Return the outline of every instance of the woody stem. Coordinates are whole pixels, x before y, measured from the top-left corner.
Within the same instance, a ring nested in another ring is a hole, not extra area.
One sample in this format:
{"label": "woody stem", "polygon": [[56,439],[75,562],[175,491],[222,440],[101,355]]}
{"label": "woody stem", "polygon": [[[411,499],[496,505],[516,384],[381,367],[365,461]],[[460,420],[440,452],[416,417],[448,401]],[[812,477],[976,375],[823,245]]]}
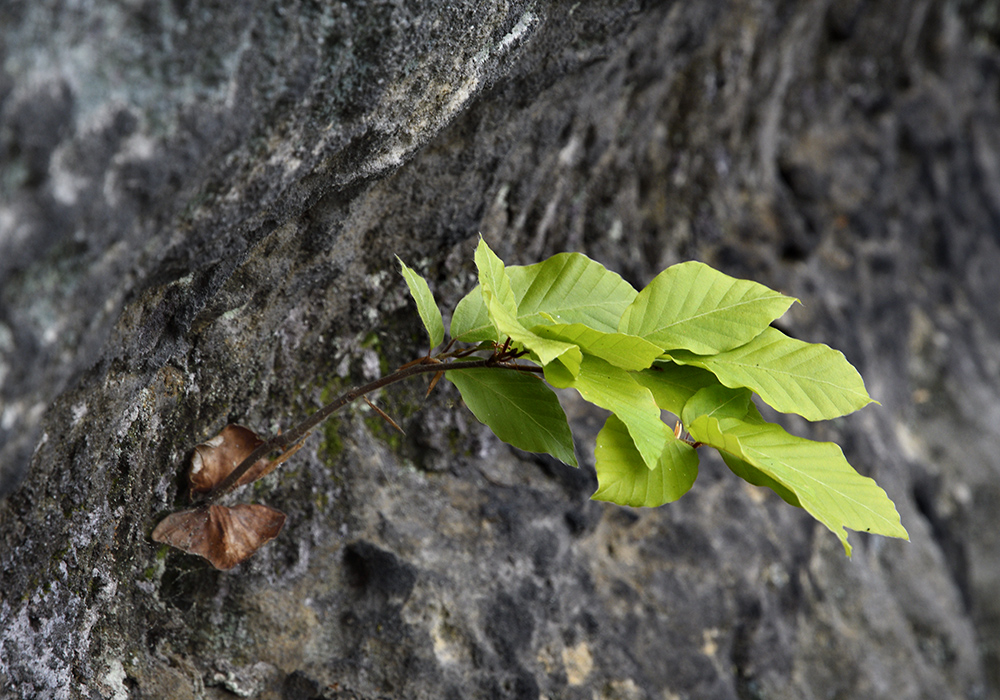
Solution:
{"label": "woody stem", "polygon": [[302,440],[316,427],[345,405],[367,394],[386,386],[418,374],[485,368],[503,369],[543,373],[541,366],[521,365],[509,360],[510,354],[500,356],[495,355],[482,360],[437,362],[406,366],[371,382],[351,389],[324,406],[287,432],[276,435],[260,445],[236,467],[233,471],[202,498],[196,505],[205,506],[215,502],[235,488],[237,481],[258,461],[274,452],[284,451]]}

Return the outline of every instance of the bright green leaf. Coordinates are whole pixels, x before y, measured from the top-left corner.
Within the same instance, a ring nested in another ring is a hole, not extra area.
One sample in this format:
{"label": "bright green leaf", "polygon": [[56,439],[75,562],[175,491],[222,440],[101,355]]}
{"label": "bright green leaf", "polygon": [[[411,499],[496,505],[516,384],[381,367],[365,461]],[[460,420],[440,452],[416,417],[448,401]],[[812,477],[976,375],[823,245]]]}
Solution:
{"label": "bright green leaf", "polygon": [[402,267],[402,272],[412,297],[416,303],[419,315],[428,333],[431,349],[437,346],[443,341],[444,331],[442,316],[426,280],[410,268],[397,255],[397,259]]}
{"label": "bright green leaf", "polygon": [[[617,274],[579,253],[560,253],[540,263],[527,266],[509,266],[505,267],[515,298],[518,320],[528,328],[543,322],[572,324],[582,323],[598,331],[617,332],[620,316],[636,296],[635,290]],[[492,327],[480,289],[476,287],[460,300],[452,317],[451,337],[465,342],[500,341]]]}
{"label": "bright green leaf", "polygon": [[538,377],[516,371],[482,368],[463,370],[449,370],[445,377],[457,386],[463,399],[476,418],[489,427],[501,440],[521,449],[533,452],[547,453],[566,464],[577,466],[571,432],[562,408],[553,391]]}
{"label": "bright green leaf", "polygon": [[513,317],[517,317],[517,305],[507,272],[503,263],[488,246],[481,236],[474,257],[478,272],[482,298],[489,313],[491,303],[496,303]]}
{"label": "bright green leaf", "polygon": [[532,328],[532,332],[545,338],[565,341],[579,346],[582,351],[601,358],[620,368],[628,370],[641,370],[649,367],[661,353],[660,349],[642,338],[619,333],[607,333],[593,329],[581,323],[565,324],[539,325]]}
{"label": "bright green leaf", "polygon": [[769,488],[790,505],[797,507],[802,507],[795,493],[782,484],[747,462],[727,452],[719,451],[724,462],[733,473],[754,486]]}
{"label": "bright green leaf", "polygon": [[543,313],[548,314],[554,322],[565,324],[581,323],[593,329],[609,333],[617,332],[620,316],[636,297],[636,291],[617,274],[608,270],[602,265],[579,253],[559,253],[540,263],[520,268],[508,267],[518,306],[518,316],[528,328],[544,321]]}
{"label": "bright green leaf", "polygon": [[477,266],[479,273],[481,294],[491,323],[496,330],[498,339],[509,337],[517,346],[531,350],[541,365],[545,366],[556,360],[560,361],[574,377],[579,370],[582,353],[579,348],[574,344],[541,337],[526,329],[517,318],[518,307],[503,263],[481,238],[475,256]]}
{"label": "bright green leaf", "polygon": [[[790,505],[797,507],[802,507],[794,492],[749,463],[725,451],[718,452],[729,469],[735,474],[749,483],[756,486],[769,488]],[[742,422],[756,425],[763,425],[768,423],[761,415],[752,400],[748,403],[746,415],[742,418]],[[726,422],[724,418],[720,423],[725,428]]]}
{"label": "bright green leaf", "polygon": [[691,423],[699,416],[706,415],[720,419],[727,418],[744,419],[748,412],[751,399],[751,392],[747,389],[732,389],[719,384],[699,389],[686,403],[681,414],[681,420],[686,425]]}
{"label": "bright green leaf", "polygon": [[[689,425],[702,415],[713,417],[723,422],[727,419],[734,419],[757,425],[766,423],[751,399],[751,392],[747,389],[732,389],[716,383],[698,390],[686,403],[681,414],[683,424]],[[791,505],[800,506],[797,498],[793,492],[752,465],[724,451],[720,451],[723,460],[735,474],[751,484],[769,488]]]}
{"label": "bright green leaf", "polygon": [[677,500],[691,488],[698,474],[698,458],[696,450],[686,443],[675,438],[667,442],[654,469],[648,469],[636,448],[627,428],[615,415],[611,415],[598,435],[595,450],[596,469],[599,487],[593,499],[637,507],[655,507]]}
{"label": "bright green leaf", "polygon": [[618,326],[618,331],[643,337],[667,350],[684,349],[699,354],[710,355],[743,345],[758,335],[774,320],[782,315],[795,300],[752,281],[735,279],[701,263],[691,261],[672,266],[663,271],[642,291],[625,311]]}
{"label": "bright green leaf", "polygon": [[580,348],[574,344],[542,337],[524,328],[509,312],[506,307],[501,306],[496,300],[491,300],[488,307],[491,319],[501,337],[510,337],[516,346],[526,348],[532,351],[532,357],[544,367],[557,360],[574,376],[579,372],[582,355]]}
{"label": "bright green leaf", "polygon": [[841,353],[825,345],[809,343],[790,338],[776,329],[769,328],[745,345],[713,356],[699,356],[681,351],[672,352],[669,357],[676,362],[704,368],[716,375],[721,383],[732,388],[747,387],[778,411],[798,414],[812,421],[833,418],[853,412],[872,402],[857,371]]}
{"label": "bright green leaf", "polygon": [[793,492],[800,505],[839,537],[848,555],[852,552],[844,528],[909,539],[893,503],[874,481],[857,473],[846,460],[838,445],[827,442],[816,442],[791,435],[778,425],[767,423],[758,424],[730,419],[719,420],[709,416],[700,416],[688,428],[693,438],[748,463]]}
{"label": "bright green leaf", "polygon": [[490,320],[481,292],[481,288],[478,284],[474,289],[464,296],[456,306],[451,318],[450,334],[453,339],[465,342],[499,341],[497,332]]}
{"label": "bright green leaf", "polygon": [[711,386],[721,386],[718,380],[712,373],[698,367],[677,364],[670,362],[660,362],[648,369],[634,374],[635,378],[652,392],[655,401],[660,408],[680,417],[683,409],[688,400],[701,389]]}
{"label": "bright green leaf", "polygon": [[558,388],[574,388],[587,401],[612,412],[625,424],[640,455],[648,468],[655,468],[666,443],[675,438],[672,432],[660,419],[660,411],[649,390],[636,381],[633,374],[591,355],[583,355],[578,377],[573,378],[555,368],[546,367],[545,375],[547,380]]}

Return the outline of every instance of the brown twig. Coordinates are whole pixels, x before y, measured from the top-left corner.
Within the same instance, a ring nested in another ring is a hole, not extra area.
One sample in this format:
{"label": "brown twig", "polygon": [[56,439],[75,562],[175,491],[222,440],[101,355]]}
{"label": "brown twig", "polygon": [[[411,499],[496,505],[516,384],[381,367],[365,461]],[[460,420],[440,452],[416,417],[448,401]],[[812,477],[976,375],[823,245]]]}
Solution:
{"label": "brown twig", "polygon": [[258,460],[276,451],[285,452],[288,447],[302,441],[310,432],[343,406],[367,394],[394,383],[418,374],[482,368],[491,368],[544,373],[540,366],[516,364],[515,359],[525,353],[504,349],[483,360],[441,362],[425,357],[417,364],[410,363],[391,373],[364,385],[351,389],[317,411],[289,431],[276,435],[260,445],[236,467],[233,471],[202,498],[196,505],[207,505],[215,502],[235,488],[238,481]]}

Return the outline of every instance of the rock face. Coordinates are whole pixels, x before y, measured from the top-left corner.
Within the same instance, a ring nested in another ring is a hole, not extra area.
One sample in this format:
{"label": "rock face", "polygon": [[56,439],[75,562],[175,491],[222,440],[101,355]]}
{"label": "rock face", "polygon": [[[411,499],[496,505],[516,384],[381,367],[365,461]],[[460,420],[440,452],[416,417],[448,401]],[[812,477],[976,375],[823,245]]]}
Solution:
{"label": "rock face", "polygon": [[[1000,698],[1000,548],[995,519],[1000,503],[1000,101],[997,3],[839,0],[717,3],[273,2],[246,3],[6,3],[0,10],[0,476],[0,676],[4,698],[225,698]],[[479,231],[508,263],[530,263],[561,250],[581,250],[641,286],[668,264],[693,257],[799,297],[783,326],[790,334],[843,349],[883,405],[829,424],[790,423],[799,434],[840,442],[853,465],[877,479],[900,509],[911,543],[854,535],[854,559],[805,514],[740,481],[706,456],[694,490],[675,505],[641,512],[593,503],[593,438],[602,418],[568,401],[583,466],[578,471],[497,443],[443,386],[424,402],[424,381],[395,386],[378,400],[408,431],[399,439],[361,406],[340,413],[283,468],[242,496],[288,512],[286,530],[247,563],[226,574],[149,541],[156,521],[185,502],[181,474],[194,446],[233,421],[267,432],[289,426],[328,396],[424,353],[422,329],[393,263],[396,253],[425,276],[448,309],[473,285],[472,251]]]}

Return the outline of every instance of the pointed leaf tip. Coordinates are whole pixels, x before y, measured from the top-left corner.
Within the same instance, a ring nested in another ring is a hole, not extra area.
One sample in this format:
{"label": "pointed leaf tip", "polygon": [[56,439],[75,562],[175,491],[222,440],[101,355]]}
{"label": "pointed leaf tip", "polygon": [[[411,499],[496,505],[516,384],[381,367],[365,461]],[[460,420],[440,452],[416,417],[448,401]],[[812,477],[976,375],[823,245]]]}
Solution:
{"label": "pointed leaf tip", "polygon": [[733,388],[747,387],[778,411],[798,414],[812,421],[834,418],[851,413],[873,402],[866,390],[863,379],[841,352],[822,344],[806,342],[789,337],[777,329],[770,327],[745,345],[712,356],[700,356],[682,351],[671,352],[670,357],[676,362],[700,367],[712,371],[724,385]]}
{"label": "pointed leaf tip", "polygon": [[673,431],[661,421],[660,411],[650,391],[635,380],[635,373],[621,369],[595,356],[584,355],[578,377],[560,376],[546,368],[546,379],[557,388],[573,388],[588,402],[612,412],[626,427],[642,460],[649,469],[655,468],[667,442],[674,439]]}
{"label": "pointed leaf tip", "polygon": [[[840,447],[833,443],[812,441],[792,435],[776,424],[728,419],[721,420],[702,414],[689,427],[690,433],[697,440],[748,464],[787,490],[802,507],[834,533],[841,541],[848,556],[851,551],[845,528],[904,539],[909,539],[895,506],[881,487],[871,478],[860,475],[847,461]],[[738,468],[733,471],[743,476]]]}
{"label": "pointed leaf tip", "polygon": [[444,337],[444,329],[442,317],[440,310],[426,280],[405,264],[398,254],[396,257],[401,266],[401,272],[406,282],[411,295],[417,305],[418,313],[428,334],[431,349],[440,345]]}

